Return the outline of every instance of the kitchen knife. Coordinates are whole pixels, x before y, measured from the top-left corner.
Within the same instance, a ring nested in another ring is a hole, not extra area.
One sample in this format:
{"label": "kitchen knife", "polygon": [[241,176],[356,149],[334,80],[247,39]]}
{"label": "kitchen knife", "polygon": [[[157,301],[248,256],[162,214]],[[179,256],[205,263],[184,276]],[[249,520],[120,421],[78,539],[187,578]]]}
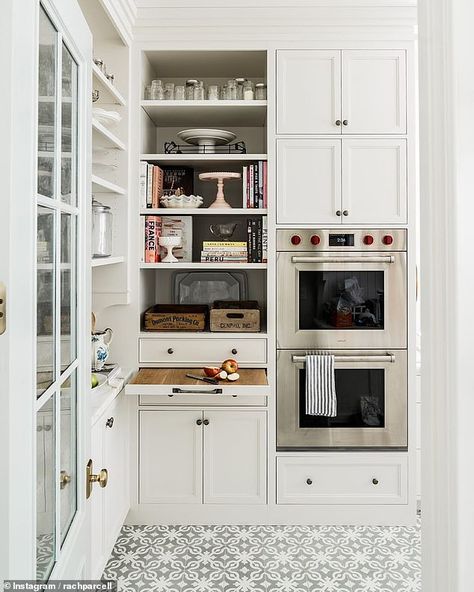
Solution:
{"label": "kitchen knife", "polygon": [[186,377],[192,378],[198,380],[211,384],[213,384],[215,385],[220,383],[215,379],[214,378],[198,376],[199,375],[186,374]]}

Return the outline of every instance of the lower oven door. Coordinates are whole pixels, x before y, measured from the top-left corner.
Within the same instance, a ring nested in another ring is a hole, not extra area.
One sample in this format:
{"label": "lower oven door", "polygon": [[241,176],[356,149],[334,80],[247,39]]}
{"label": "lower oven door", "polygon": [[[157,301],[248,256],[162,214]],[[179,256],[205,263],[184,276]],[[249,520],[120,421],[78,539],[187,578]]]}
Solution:
{"label": "lower oven door", "polygon": [[333,350],[329,352],[335,356],[335,379],[337,402],[337,416],[332,418],[308,415],[306,411],[306,391],[305,350],[280,350],[277,359],[277,445],[279,449],[342,448],[405,448],[407,444],[407,354],[405,350],[391,351],[366,350],[362,351]]}

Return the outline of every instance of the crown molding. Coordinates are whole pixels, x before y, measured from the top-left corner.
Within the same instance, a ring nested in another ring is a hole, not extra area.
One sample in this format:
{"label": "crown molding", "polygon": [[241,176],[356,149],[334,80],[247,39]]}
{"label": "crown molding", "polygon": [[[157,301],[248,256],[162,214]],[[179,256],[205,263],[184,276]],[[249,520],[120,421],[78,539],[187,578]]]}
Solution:
{"label": "crown molding", "polygon": [[113,25],[126,45],[131,45],[134,35],[133,33],[136,22],[138,11],[136,3],[134,0],[100,0],[101,4],[108,15]]}

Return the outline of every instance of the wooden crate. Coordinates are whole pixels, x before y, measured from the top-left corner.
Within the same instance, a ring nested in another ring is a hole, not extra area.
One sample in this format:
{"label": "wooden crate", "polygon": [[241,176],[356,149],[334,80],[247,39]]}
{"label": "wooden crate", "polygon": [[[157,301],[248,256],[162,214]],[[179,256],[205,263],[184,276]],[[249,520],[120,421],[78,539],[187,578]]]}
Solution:
{"label": "wooden crate", "polygon": [[204,331],[208,314],[208,306],[204,305],[169,305],[157,304],[146,310],[144,314],[144,329],[150,331]]}
{"label": "wooden crate", "polygon": [[256,332],[260,331],[260,318],[261,314],[259,309],[258,302],[254,301],[216,301],[210,311],[210,330],[213,332]]}

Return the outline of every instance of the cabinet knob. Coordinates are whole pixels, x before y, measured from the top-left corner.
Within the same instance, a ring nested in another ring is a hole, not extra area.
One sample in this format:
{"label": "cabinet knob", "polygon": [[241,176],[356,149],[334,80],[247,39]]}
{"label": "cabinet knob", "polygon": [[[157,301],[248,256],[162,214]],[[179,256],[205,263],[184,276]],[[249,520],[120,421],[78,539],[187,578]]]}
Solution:
{"label": "cabinet knob", "polygon": [[348,216],[349,215],[349,211],[348,210],[344,210],[343,213],[344,216]]}
{"label": "cabinet knob", "polygon": [[208,419],[204,419],[203,423],[204,423],[205,426],[209,425],[209,423],[210,423]]}
{"label": "cabinet knob", "polygon": [[348,120],[344,119],[346,120],[342,120],[344,121],[342,122],[344,126],[348,126],[349,123]]}
{"label": "cabinet knob", "polygon": [[372,482],[374,485],[378,485],[379,482],[377,478],[373,478],[372,481]]}
{"label": "cabinet knob", "polygon": [[235,355],[239,352],[238,351],[236,348],[233,348],[231,351],[232,354]]}
{"label": "cabinet knob", "polygon": [[313,482],[311,478],[308,478],[306,481],[307,485],[312,485]]}
{"label": "cabinet knob", "polygon": [[196,423],[198,426],[202,425],[203,422],[202,419],[198,419],[197,418]]}
{"label": "cabinet knob", "polygon": [[340,217],[342,214],[341,210],[337,210],[336,213],[336,215]]}
{"label": "cabinet knob", "polygon": [[335,125],[337,126],[341,126],[341,119],[340,121],[339,119],[335,121]]}
{"label": "cabinet knob", "polygon": [[168,348],[167,353],[171,355],[171,354],[175,353],[174,352],[173,348]]}
{"label": "cabinet knob", "polygon": [[106,420],[106,427],[111,428],[113,427],[114,421],[114,417],[111,417]]}

